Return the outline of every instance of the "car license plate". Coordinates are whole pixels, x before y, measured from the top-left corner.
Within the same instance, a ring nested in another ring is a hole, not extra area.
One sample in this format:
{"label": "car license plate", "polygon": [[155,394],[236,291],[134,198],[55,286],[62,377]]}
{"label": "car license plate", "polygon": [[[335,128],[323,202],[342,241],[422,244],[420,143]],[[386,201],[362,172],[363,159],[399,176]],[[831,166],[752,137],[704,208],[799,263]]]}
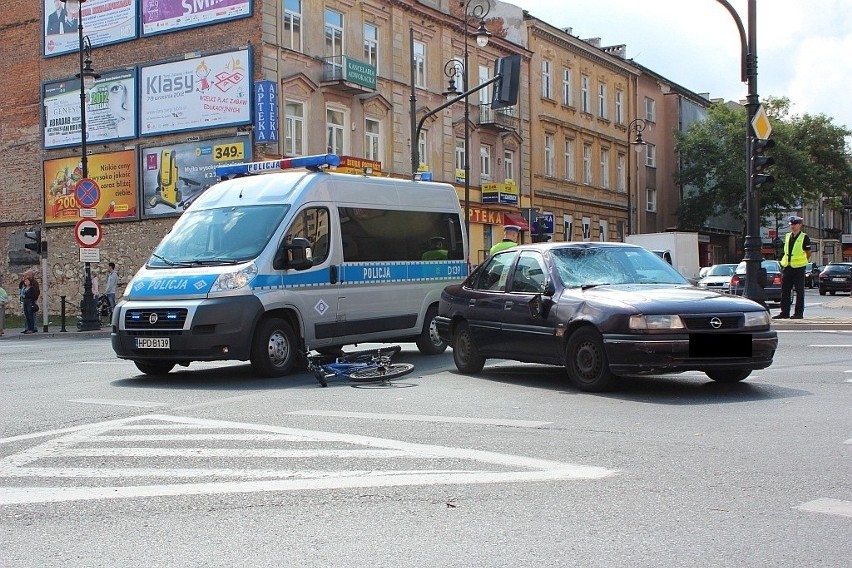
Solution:
{"label": "car license plate", "polygon": [[170,338],[160,338],[138,337],[136,339],[136,349],[170,349]]}
{"label": "car license plate", "polygon": [[842,277],[835,277],[831,279],[833,280],[831,281],[838,282],[844,282],[846,279]]}
{"label": "car license plate", "polygon": [[689,358],[726,358],[737,357],[748,358],[752,357],[752,334],[739,333],[735,334],[709,334],[695,333],[689,335]]}

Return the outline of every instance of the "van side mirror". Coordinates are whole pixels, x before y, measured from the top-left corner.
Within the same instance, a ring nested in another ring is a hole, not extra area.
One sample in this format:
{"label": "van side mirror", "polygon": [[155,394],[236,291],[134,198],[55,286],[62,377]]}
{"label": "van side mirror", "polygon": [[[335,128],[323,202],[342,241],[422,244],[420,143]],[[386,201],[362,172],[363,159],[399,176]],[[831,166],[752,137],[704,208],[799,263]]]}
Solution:
{"label": "van side mirror", "polygon": [[301,237],[294,237],[291,242],[282,242],[277,251],[273,263],[273,268],[277,270],[287,269],[300,270],[304,270],[313,267],[313,261],[308,254],[310,243],[308,239]]}

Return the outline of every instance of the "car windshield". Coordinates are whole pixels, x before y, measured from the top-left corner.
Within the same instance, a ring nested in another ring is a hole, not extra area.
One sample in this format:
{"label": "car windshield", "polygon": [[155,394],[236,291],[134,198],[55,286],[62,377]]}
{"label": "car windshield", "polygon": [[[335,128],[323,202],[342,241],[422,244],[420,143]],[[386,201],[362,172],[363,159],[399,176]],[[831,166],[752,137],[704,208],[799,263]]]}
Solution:
{"label": "car windshield", "polygon": [[566,287],[579,287],[612,284],[688,284],[688,281],[659,256],[641,247],[615,246],[573,246],[550,249],[558,276]]}
{"label": "car windshield", "polygon": [[289,205],[277,204],[272,205],[218,208],[195,210],[191,208],[182,215],[170,233],[166,235],[157,247],[148,262],[148,267],[182,267],[206,264],[234,264],[256,258],[267,244],[289,209]]}
{"label": "car windshield", "polygon": [[736,265],[730,264],[724,264],[720,265],[715,265],[711,267],[706,276],[729,276],[733,274],[735,269]]}

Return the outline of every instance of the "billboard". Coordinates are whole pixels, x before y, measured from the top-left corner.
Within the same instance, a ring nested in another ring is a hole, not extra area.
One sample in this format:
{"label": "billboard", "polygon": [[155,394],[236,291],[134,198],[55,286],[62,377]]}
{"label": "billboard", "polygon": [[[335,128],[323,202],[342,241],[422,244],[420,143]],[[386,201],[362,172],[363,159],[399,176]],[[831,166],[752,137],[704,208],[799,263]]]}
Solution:
{"label": "billboard", "polygon": [[138,179],[136,161],[136,150],[131,150],[88,155],[87,163],[88,177],[96,182],[99,187],[99,193],[88,193],[86,203],[80,203],[77,196],[77,184],[82,178],[82,167],[79,156],[47,160],[43,161],[44,183],[45,225],[74,224],[84,218],[103,220],[138,219],[137,189]]}
{"label": "billboard", "polygon": [[187,130],[194,130],[232,125],[250,124],[252,111],[250,103],[252,89],[251,50],[243,49],[238,51],[208,55],[172,62],[140,67],[140,129],[143,136]]}
{"label": "billboard", "polygon": [[[94,87],[86,92],[87,143],[137,138],[136,107],[136,70],[130,69],[104,73],[100,79],[96,80]],[[79,78],[43,83],[43,142],[46,149],[81,145],[80,83]]]}
{"label": "billboard", "polygon": [[151,35],[181,30],[186,28],[213,24],[228,20],[250,16],[252,12],[252,0],[142,0],[142,35]]}
{"label": "billboard", "polygon": [[180,214],[205,190],[217,181],[215,170],[216,166],[224,164],[250,161],[251,146],[247,137],[232,137],[219,139],[148,148],[141,150],[143,218],[149,218]]}
{"label": "billboard", "polygon": [[[138,36],[137,22],[138,0],[89,0],[81,4],[84,29],[84,34],[88,36],[93,46],[100,46],[134,39]],[[53,56],[80,50],[78,33],[79,13],[70,11],[62,0],[42,0],[44,8],[43,29],[43,55]]]}

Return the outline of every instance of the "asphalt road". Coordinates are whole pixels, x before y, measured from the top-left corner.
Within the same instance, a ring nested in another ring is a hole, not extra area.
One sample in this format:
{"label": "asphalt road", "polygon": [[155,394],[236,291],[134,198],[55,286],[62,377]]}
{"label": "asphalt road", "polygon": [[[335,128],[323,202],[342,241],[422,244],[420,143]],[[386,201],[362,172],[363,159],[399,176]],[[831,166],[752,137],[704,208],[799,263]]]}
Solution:
{"label": "asphalt road", "polygon": [[131,363],[115,360],[107,338],[73,334],[45,340],[0,341],[0,523],[3,529],[1,566],[289,566],[358,567],[539,566],[847,567],[852,556],[852,349],[852,332],[835,326],[832,330],[783,329],[774,365],[737,385],[716,385],[699,373],[625,380],[611,394],[584,394],[568,386],[561,369],[491,360],[480,377],[456,374],[450,353],[427,359],[407,343],[398,359],[417,366],[398,388],[356,388],[337,380],[323,390],[307,372],[282,379],[256,379],[246,364],[196,364],[162,378],[140,377]]}

